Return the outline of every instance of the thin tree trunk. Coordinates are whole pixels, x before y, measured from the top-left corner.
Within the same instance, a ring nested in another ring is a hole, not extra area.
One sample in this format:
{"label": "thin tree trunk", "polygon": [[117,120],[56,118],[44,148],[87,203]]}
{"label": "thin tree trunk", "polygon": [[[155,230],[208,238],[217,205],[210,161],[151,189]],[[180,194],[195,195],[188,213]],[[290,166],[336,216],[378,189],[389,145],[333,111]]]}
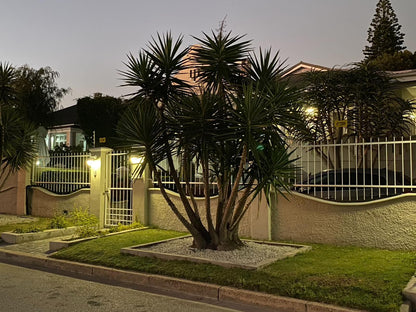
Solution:
{"label": "thin tree trunk", "polygon": [[[202,222],[200,218],[194,211],[191,206],[183,188],[180,182],[174,165],[169,143],[168,141],[165,141],[166,154],[172,178],[173,178],[174,182],[179,194],[185,210],[190,222],[200,233],[208,242],[210,239],[209,234]],[[167,136],[167,132],[165,120],[163,113],[163,111],[159,110],[160,115],[161,119],[162,130],[166,138]]]}
{"label": "thin tree trunk", "polygon": [[153,168],[154,175],[155,175],[158,182],[158,185],[164,198],[173,212],[181,222],[187,229],[192,235],[194,239],[194,246],[199,249],[205,249],[208,244],[206,237],[196,228],[195,228],[193,224],[187,221],[177,208],[170,198],[165,189],[161,180],[160,173]]}
{"label": "thin tree trunk", "polygon": [[231,229],[234,229],[240,222],[244,215],[247,210],[245,209],[245,205],[251,193],[253,184],[255,180],[254,177],[251,177],[249,182],[245,189],[241,198],[238,202],[238,204],[231,223]]}
{"label": "thin tree trunk", "polygon": [[188,155],[189,155],[187,151],[185,151],[183,164],[184,170],[184,177],[186,185],[192,204],[194,208],[194,211],[197,217],[200,218],[199,209],[194,196],[193,191],[190,184],[189,173],[189,165],[191,162],[189,159]]}
{"label": "thin tree trunk", "polygon": [[228,242],[228,231],[230,227],[230,223],[233,212],[233,208],[238,194],[238,189],[239,185],[243,172],[246,161],[248,150],[247,145],[244,145],[241,156],[239,167],[233,187],[226,205],[224,210],[224,214],[219,230],[220,240],[220,244],[224,243],[224,240]]}
{"label": "thin tree trunk", "polygon": [[211,212],[210,194],[209,191],[209,170],[208,159],[202,159],[203,178],[204,182],[204,190],[205,202],[206,216],[208,228],[211,238],[211,245],[213,246],[217,246],[218,244],[218,236],[215,230],[213,223]]}

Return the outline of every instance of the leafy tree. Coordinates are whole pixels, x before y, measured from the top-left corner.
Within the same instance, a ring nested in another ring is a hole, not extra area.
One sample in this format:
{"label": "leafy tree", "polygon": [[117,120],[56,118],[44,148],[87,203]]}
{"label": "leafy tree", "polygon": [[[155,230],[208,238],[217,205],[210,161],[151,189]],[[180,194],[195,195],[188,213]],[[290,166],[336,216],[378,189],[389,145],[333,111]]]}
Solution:
{"label": "leafy tree", "polygon": [[401,26],[398,22],[398,19],[393,9],[389,0],[379,0],[378,4],[377,4],[375,13],[368,32],[368,38],[367,40],[370,45],[363,50],[366,60],[370,60],[383,55],[384,54],[389,54],[391,55],[397,52],[404,50],[406,46],[403,46],[404,40],[404,34],[400,32]]}
{"label": "leafy tree", "polygon": [[[121,99],[110,96],[104,96],[98,92],[92,97],[84,97],[77,100],[77,108],[80,125],[85,134],[85,138],[91,147],[95,144],[100,145],[98,139],[101,137],[105,137],[107,142],[102,145],[113,147],[119,143],[116,138],[115,131],[118,122],[126,106]],[[94,131],[95,133],[96,142],[93,142]]]}
{"label": "leafy tree", "polygon": [[1,163],[0,180],[0,188],[10,173],[20,169],[29,164],[35,155],[35,151],[34,138],[37,133],[33,130],[38,126],[47,124],[47,115],[57,107],[59,99],[67,92],[67,89],[61,89],[57,87],[55,80],[59,75],[48,67],[37,70],[24,66],[17,69],[9,64],[0,62],[0,159]]}
{"label": "leafy tree", "polygon": [[[360,66],[345,70],[331,70],[324,72],[314,72],[306,73],[303,78],[305,85],[302,97],[304,105],[304,127],[299,128],[297,133],[300,139],[311,143],[316,142],[341,143],[352,137],[356,138],[360,141],[369,141],[373,138],[401,136],[409,133],[410,121],[408,117],[413,109],[412,102],[404,100],[394,93],[394,87],[386,75],[366,66]],[[322,153],[333,168],[337,168],[341,165],[333,162],[331,157],[333,153]],[[336,128],[334,123],[338,120],[347,120],[347,128]],[[340,160],[338,148],[336,160]]]}
{"label": "leafy tree", "polygon": [[367,62],[368,66],[380,71],[398,71],[410,69],[416,69],[416,52],[412,54],[410,51],[406,50],[404,51],[396,52],[393,54],[389,54],[385,53]]}
{"label": "leafy tree", "polygon": [[60,76],[58,72],[54,71],[49,67],[44,67],[36,70],[25,65],[20,67],[16,71],[16,79],[14,85],[17,95],[17,100],[14,107],[28,120],[37,125],[48,126],[50,119],[50,115],[58,106],[60,100],[70,89],[59,88],[55,80]]}
{"label": "leafy tree", "polygon": [[[195,248],[232,249],[242,244],[238,235],[239,225],[250,204],[262,190],[269,191],[270,187],[287,188],[287,176],[292,172],[291,163],[283,138],[283,130],[297,114],[296,107],[290,109],[296,97],[296,92],[280,79],[279,73],[280,63],[277,57],[267,57],[259,56],[261,66],[248,74],[244,65],[249,56],[250,46],[241,36],[234,36],[221,30],[217,33],[205,34],[196,40],[201,44],[188,55],[189,48],[181,49],[182,37],[174,40],[170,33],[153,39],[149,44],[149,48],[141,51],[137,58],[129,54],[126,71],[121,72],[126,86],[140,87],[134,94],[137,103],[127,111],[119,125],[118,132],[130,144],[141,144],[144,148],[145,163],[151,170],[167,203],[178,218],[193,236]],[[204,188],[204,207],[198,207],[192,192],[188,172],[193,159],[202,169]],[[169,165],[171,177],[176,186],[184,209],[183,214],[162,185],[161,176],[157,166],[164,159]],[[186,69],[186,57],[192,57],[199,66],[199,88],[198,92],[184,81],[178,80],[178,73]],[[210,198],[209,190],[212,180],[218,184],[219,196],[215,208]],[[259,83],[258,73],[274,72],[276,79],[269,82],[267,87]],[[182,160],[181,167],[175,167],[173,156],[178,156]],[[183,175],[185,183],[180,183],[179,174]]]}

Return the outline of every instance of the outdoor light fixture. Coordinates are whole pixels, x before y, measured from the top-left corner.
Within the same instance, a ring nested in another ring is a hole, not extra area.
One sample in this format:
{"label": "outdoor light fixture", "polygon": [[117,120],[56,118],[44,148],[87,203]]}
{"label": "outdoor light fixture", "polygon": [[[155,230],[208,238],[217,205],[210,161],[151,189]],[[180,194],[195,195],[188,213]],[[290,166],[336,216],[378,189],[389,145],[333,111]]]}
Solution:
{"label": "outdoor light fixture", "polygon": [[87,165],[93,170],[94,176],[95,178],[97,174],[97,170],[100,169],[101,163],[100,159],[97,159],[97,158],[93,156],[93,157],[87,160]]}
{"label": "outdoor light fixture", "polygon": [[36,166],[39,166],[40,164],[40,160],[37,160],[36,162]]}
{"label": "outdoor light fixture", "polygon": [[310,116],[314,116],[316,113],[316,108],[312,107],[307,107],[305,110],[306,115]]}
{"label": "outdoor light fixture", "polygon": [[131,164],[136,165],[142,164],[144,159],[142,158],[144,157],[136,156],[132,156],[130,159]]}

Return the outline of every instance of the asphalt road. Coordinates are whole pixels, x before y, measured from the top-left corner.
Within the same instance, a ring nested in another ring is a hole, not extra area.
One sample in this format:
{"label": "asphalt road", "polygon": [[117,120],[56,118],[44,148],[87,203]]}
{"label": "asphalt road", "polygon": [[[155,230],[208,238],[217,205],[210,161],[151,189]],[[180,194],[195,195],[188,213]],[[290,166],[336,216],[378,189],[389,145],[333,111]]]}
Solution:
{"label": "asphalt road", "polygon": [[154,312],[158,311],[171,312],[225,312],[248,311],[244,309],[239,310],[216,306],[210,304],[197,302],[144,292],[136,290],[92,282],[35,270],[0,263],[0,312],[24,312],[28,311],[54,312],[79,311],[86,312],[90,311],[109,312],[127,312],[131,311],[140,312]]}

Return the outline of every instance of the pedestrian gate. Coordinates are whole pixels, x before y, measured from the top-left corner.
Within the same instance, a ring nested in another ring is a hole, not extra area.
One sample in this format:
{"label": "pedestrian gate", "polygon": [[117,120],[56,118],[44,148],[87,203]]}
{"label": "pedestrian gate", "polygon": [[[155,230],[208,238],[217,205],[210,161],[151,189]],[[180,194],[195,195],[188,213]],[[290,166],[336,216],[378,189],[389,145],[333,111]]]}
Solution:
{"label": "pedestrian gate", "polygon": [[105,206],[105,226],[115,226],[119,224],[127,225],[131,224],[133,220],[132,213],[132,180],[131,176],[132,172],[132,167],[129,160],[128,152],[122,151],[113,151],[107,155],[107,168]]}

